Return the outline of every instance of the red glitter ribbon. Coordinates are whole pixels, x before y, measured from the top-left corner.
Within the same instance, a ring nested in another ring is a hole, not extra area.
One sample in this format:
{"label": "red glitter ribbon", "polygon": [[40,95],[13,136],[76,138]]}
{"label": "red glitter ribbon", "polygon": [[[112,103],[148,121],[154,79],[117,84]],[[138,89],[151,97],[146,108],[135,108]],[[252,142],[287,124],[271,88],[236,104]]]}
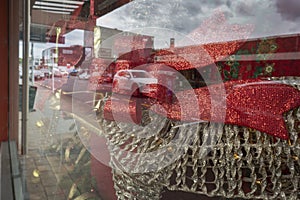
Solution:
{"label": "red glitter ribbon", "polygon": [[[288,139],[289,137],[283,116],[284,113],[300,106],[300,91],[288,85],[270,81],[263,81],[257,80],[250,80],[230,81],[223,84],[219,84],[197,89],[178,92],[176,96],[178,100],[172,103],[162,102],[158,100],[151,104],[158,104],[161,106],[153,106],[149,108],[159,114],[164,115],[170,119],[178,121],[193,122],[202,121],[202,120],[242,126],[252,128],[276,137],[283,139]],[[110,120],[141,123],[141,109],[140,100],[130,100],[125,96],[119,96],[118,100],[110,100],[106,103],[104,111],[104,117]],[[220,94],[218,98],[210,94],[217,94],[223,86],[225,90],[226,94]],[[198,103],[191,103],[191,99],[195,99]],[[110,101],[115,101],[113,108]],[[127,119],[129,115],[133,119]],[[117,120],[114,116],[119,116]],[[122,118],[122,116],[127,116],[127,118]],[[215,102],[221,102],[216,104]],[[113,115],[112,113],[117,113]]]}
{"label": "red glitter ribbon", "polygon": [[121,122],[132,123],[138,124],[141,123],[141,116],[142,118],[141,112],[140,105],[138,101],[135,101],[129,100],[125,98],[112,98],[114,99],[109,99],[106,103],[104,109],[104,118],[109,120]]}

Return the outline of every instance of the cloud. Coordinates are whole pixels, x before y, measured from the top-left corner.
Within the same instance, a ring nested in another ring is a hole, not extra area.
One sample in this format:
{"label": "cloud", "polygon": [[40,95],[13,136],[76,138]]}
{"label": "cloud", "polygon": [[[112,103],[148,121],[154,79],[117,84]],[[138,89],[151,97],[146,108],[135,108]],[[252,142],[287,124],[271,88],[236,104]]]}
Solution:
{"label": "cloud", "polygon": [[284,19],[292,21],[298,19],[299,19],[300,15],[300,1],[298,0],[276,0],[276,7],[278,11]]}
{"label": "cloud", "polygon": [[98,25],[115,28],[128,31],[149,27],[164,28],[179,32],[187,35],[201,26],[204,21],[212,16],[215,10],[219,10],[225,15],[227,24],[253,25],[254,30],[250,37],[263,37],[273,35],[287,34],[300,32],[300,27],[291,19],[298,19],[300,7],[300,0],[246,0],[237,0],[233,1],[229,0],[153,0],[136,0],[102,17],[98,21]]}
{"label": "cloud", "polygon": [[250,16],[254,16],[255,9],[254,8],[255,6],[249,1],[245,1],[241,2],[237,2],[239,3],[236,5],[236,11],[239,15]]}
{"label": "cloud", "polygon": [[[198,27],[201,23],[205,16],[210,14],[206,10],[212,10],[212,8],[216,8],[226,3],[222,3],[223,0],[211,1],[206,0],[202,1],[186,0],[185,1],[179,0],[156,0],[148,1],[136,0],[127,5],[122,8],[115,11],[103,17],[98,20],[99,24],[105,26],[111,26],[107,22],[112,20],[119,23],[110,23],[115,27],[122,30],[126,30],[144,27],[159,27],[168,28],[180,32],[187,33]],[[113,18],[117,20],[113,20]]]}

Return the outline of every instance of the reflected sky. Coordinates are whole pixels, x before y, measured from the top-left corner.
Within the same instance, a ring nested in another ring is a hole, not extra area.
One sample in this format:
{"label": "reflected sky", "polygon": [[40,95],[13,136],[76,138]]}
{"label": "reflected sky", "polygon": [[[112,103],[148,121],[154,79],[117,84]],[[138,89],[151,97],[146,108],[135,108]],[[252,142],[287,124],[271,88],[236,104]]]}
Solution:
{"label": "reflected sky", "polygon": [[[146,27],[153,27],[166,28],[184,34],[188,34],[199,27],[205,19],[213,16],[216,10],[222,12],[226,17],[227,23],[232,24],[239,24],[243,25],[250,24],[255,28],[251,32],[250,37],[258,37],[283,34],[296,33],[300,30],[299,22],[300,16],[300,0],[246,0],[186,0],[136,0],[98,19],[97,24],[101,26],[115,28],[129,31]],[[234,33],[232,39],[234,39]]]}
{"label": "reflected sky", "polygon": [[[215,0],[135,0],[97,19],[97,25],[127,31],[135,32],[156,37],[155,44],[155,48],[163,48],[169,45],[169,40],[172,36],[176,38],[176,44],[179,41],[187,41],[198,44],[239,39],[244,39],[286,34],[299,33],[300,29],[299,23],[300,21],[300,0]],[[77,44],[82,45],[84,38],[82,31],[76,30],[66,34],[66,46]],[[55,44],[40,44],[36,43],[34,49],[35,56],[40,57],[40,53],[43,49],[55,46]],[[241,26],[241,29],[231,29],[235,25]]]}

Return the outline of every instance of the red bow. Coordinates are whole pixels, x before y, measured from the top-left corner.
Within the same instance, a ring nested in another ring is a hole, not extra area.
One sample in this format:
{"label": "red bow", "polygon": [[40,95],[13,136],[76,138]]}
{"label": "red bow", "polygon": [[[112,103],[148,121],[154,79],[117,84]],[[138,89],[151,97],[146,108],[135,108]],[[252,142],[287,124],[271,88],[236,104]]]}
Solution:
{"label": "red bow", "polygon": [[[249,127],[282,139],[288,139],[289,135],[284,121],[283,114],[288,111],[300,106],[300,91],[288,85],[270,81],[265,81],[257,80],[250,80],[230,81],[225,83],[213,85],[206,87],[183,91],[179,92],[175,95],[177,100],[172,103],[170,103],[156,99],[156,101],[147,101],[150,109],[159,114],[164,115],[170,119],[188,122],[206,121],[219,122]],[[144,101],[140,99],[134,99],[125,95],[119,95],[118,98],[114,98],[107,101],[104,110],[104,116],[106,119],[125,122],[141,123],[141,105]],[[153,106],[153,104],[159,104],[159,106]]]}

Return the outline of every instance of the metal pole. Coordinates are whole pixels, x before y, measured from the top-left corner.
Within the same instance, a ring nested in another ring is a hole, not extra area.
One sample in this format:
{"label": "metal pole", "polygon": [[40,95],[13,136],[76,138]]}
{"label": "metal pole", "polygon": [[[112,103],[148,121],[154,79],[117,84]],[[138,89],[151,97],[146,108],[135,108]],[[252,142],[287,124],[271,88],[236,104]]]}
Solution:
{"label": "metal pole", "polygon": [[33,51],[34,45],[32,41],[31,44],[31,62],[32,60],[31,64],[32,63],[31,67],[32,65],[31,78],[32,85],[34,85],[35,78],[34,75],[35,65],[34,60],[34,56]]}
{"label": "metal pole", "polygon": [[54,57],[50,60],[52,60],[52,93],[54,93],[54,69],[55,57],[54,53],[52,53],[52,57]]}
{"label": "metal pole", "polygon": [[55,55],[53,57],[52,77],[52,90],[53,94],[55,92],[54,83],[54,66],[56,63],[58,68],[58,44],[59,36],[61,32],[61,28],[60,27],[56,27],[56,42],[55,53],[51,55]]}
{"label": "metal pole", "polygon": [[23,58],[22,63],[23,67],[22,90],[22,129],[21,142],[22,146],[21,153],[26,155],[27,151],[27,120],[29,107],[28,102],[29,91],[28,80],[28,71],[29,65],[28,67],[29,61],[28,63],[29,53],[30,32],[30,0],[24,0],[23,13]]}

